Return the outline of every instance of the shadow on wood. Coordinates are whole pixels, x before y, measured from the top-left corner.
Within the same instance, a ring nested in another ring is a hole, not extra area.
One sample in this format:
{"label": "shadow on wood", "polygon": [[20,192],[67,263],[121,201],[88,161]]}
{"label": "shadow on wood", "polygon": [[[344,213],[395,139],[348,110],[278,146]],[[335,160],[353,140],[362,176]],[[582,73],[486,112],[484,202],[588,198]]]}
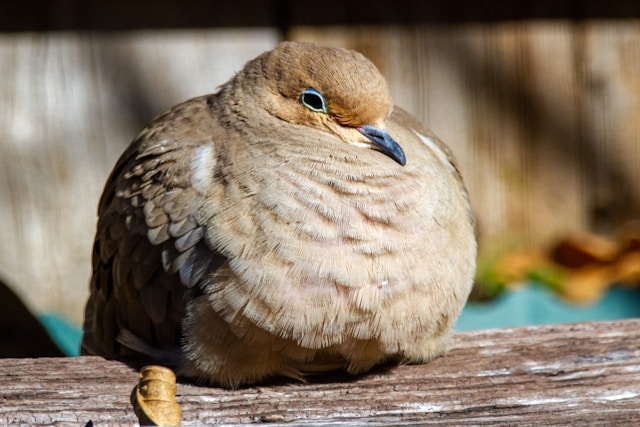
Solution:
{"label": "shadow on wood", "polygon": [[64,355],[62,351],[55,344],[43,326],[8,285],[0,280],[0,358],[35,357],[60,357]]}
{"label": "shadow on wood", "polygon": [[442,24],[477,22],[489,22],[530,19],[630,19],[640,16],[640,3],[627,0],[615,0],[604,2],[589,0],[562,2],[547,0],[512,2],[507,0],[471,2],[459,0],[405,0],[399,8],[398,2],[387,0],[366,1],[362,0],[325,0],[319,8],[316,3],[284,0],[259,1],[243,0],[231,2],[214,2],[199,0],[185,0],[178,2],[167,0],[128,2],[120,1],[103,2],[94,0],[76,1],[48,0],[8,0],[0,3],[0,31],[40,31],[97,30],[101,31],[143,29],[180,28],[243,27],[277,27],[285,32],[289,26],[302,25],[406,24],[419,24],[423,23]]}

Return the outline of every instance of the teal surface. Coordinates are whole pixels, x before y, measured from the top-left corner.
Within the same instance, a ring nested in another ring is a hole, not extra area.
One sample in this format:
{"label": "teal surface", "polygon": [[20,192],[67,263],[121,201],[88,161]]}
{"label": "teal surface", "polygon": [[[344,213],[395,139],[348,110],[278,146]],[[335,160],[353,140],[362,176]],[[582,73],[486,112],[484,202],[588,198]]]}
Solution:
{"label": "teal surface", "polygon": [[82,333],[80,328],[59,316],[52,314],[46,314],[37,317],[48,332],[51,337],[61,350],[68,356],[78,356]]}
{"label": "teal surface", "polygon": [[[599,320],[613,320],[640,317],[640,290],[611,289],[604,298],[592,305],[578,305],[563,301],[548,290],[539,286],[531,285],[521,289],[507,292],[496,300],[489,303],[468,303],[457,322],[455,330],[460,331],[504,327]],[[44,315],[39,318],[64,353],[70,356],[78,356],[82,333],[80,328],[55,315]]]}
{"label": "teal surface", "polygon": [[571,303],[561,299],[550,291],[540,286],[530,285],[517,290],[506,292],[496,300],[489,303],[468,303],[456,324],[455,330],[460,331],[505,327],[603,320],[613,320],[640,317],[640,290],[613,288],[600,300],[596,303],[591,305],[580,305]]}

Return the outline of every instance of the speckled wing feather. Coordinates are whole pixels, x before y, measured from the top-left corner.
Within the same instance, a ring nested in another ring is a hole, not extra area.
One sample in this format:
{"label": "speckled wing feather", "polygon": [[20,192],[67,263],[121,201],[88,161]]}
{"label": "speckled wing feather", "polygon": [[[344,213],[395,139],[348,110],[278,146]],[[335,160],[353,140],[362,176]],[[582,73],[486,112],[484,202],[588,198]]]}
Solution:
{"label": "speckled wing feather", "polygon": [[93,253],[93,272],[90,284],[91,295],[86,310],[82,348],[83,354],[119,355],[133,352],[118,342],[119,336],[125,329],[151,348],[169,348],[179,346],[180,324],[184,314],[185,303],[200,291],[197,285],[205,273],[213,271],[225,260],[211,249],[203,238],[203,226],[198,223],[198,210],[203,196],[192,183],[194,178],[190,164],[203,146],[210,150],[215,148],[208,124],[213,122],[205,96],[180,104],[156,119],[138,135],[136,139],[120,158],[108,180],[101,199],[98,212],[99,219]]}

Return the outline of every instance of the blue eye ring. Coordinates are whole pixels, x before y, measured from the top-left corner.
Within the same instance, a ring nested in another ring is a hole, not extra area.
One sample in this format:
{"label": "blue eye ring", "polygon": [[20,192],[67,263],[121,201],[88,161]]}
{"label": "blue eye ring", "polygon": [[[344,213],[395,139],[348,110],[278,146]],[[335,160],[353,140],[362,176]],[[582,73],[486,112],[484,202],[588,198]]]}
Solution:
{"label": "blue eye ring", "polygon": [[303,91],[300,99],[303,105],[312,111],[317,112],[328,113],[328,109],[324,98],[322,94],[317,90],[313,88],[308,88]]}

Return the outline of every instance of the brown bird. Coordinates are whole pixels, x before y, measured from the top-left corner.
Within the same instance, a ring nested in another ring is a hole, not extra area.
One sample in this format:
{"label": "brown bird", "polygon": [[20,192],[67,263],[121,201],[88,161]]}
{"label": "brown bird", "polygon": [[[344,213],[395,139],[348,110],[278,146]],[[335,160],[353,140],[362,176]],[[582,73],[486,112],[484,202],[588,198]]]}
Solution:
{"label": "brown bird", "polygon": [[385,362],[422,363],[442,354],[450,331],[469,294],[475,267],[476,243],[468,197],[454,160],[446,146],[409,114],[393,106],[386,81],[373,64],[358,52],[313,44],[285,42],[251,61],[216,93],[188,100],[153,120],[122,155],[108,179],[99,205],[89,302],[86,308],[82,353],[115,357],[131,354],[174,366],[179,374],[211,384],[234,387],[277,375],[301,379],[306,375],[340,368],[357,375]]}

